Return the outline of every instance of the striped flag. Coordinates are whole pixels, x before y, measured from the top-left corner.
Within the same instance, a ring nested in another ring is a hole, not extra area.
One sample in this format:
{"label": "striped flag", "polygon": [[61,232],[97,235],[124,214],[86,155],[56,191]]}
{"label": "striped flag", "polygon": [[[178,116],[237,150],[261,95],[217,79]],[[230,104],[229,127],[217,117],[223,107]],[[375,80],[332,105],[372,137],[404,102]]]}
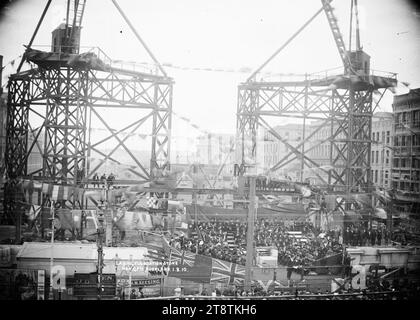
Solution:
{"label": "striped flag", "polygon": [[50,196],[52,194],[53,186],[54,185],[50,184],[44,183],[42,186],[42,193],[44,193],[46,195]]}
{"label": "striped flag", "polygon": [[53,188],[51,198],[51,200],[57,201],[58,200],[58,196],[60,187],[59,185],[54,185]]}
{"label": "striped flag", "polygon": [[65,186],[61,189],[63,190],[62,197],[63,200],[68,200],[69,198],[69,187],[67,186]]}

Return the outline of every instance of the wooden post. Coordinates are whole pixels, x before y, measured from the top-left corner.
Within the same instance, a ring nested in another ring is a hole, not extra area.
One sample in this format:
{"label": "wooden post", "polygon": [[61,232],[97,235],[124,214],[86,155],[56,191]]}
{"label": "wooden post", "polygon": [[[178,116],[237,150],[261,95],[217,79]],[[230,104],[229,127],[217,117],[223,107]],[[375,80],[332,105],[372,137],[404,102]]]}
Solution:
{"label": "wooden post", "polygon": [[249,204],[248,208],[247,231],[247,238],[246,261],[245,286],[245,290],[250,291],[251,289],[251,277],[254,254],[254,227],[255,211],[256,179],[255,175],[248,178],[250,182],[249,185]]}

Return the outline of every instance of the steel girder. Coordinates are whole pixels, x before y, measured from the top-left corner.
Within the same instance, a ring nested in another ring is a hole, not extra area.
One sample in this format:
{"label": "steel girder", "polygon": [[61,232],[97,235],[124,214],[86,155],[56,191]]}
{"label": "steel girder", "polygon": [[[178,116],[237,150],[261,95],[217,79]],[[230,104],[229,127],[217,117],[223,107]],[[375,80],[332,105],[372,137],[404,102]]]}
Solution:
{"label": "steel girder", "polygon": [[[260,126],[267,130],[272,136],[289,148],[290,152],[269,170],[275,171],[286,166],[293,161],[300,161],[302,171],[306,169],[312,171],[320,180],[327,191],[343,194],[357,192],[372,192],[370,175],[371,121],[373,112],[372,103],[372,95],[373,89],[356,90],[350,86],[346,88],[316,87],[312,85],[310,81],[295,83],[289,83],[250,82],[241,84],[238,89],[237,126],[238,147],[239,153],[237,154],[239,162],[245,165],[251,162],[257,163],[256,151],[257,147],[257,131]],[[293,145],[278,133],[269,122],[275,118],[279,119],[296,118],[303,122],[302,129],[302,139],[297,145]],[[322,144],[330,144],[329,155],[326,160],[328,165],[310,157],[310,151]],[[329,127],[329,136],[319,140],[314,140],[314,135],[321,130]],[[317,120],[316,124],[308,125],[308,120]]]}

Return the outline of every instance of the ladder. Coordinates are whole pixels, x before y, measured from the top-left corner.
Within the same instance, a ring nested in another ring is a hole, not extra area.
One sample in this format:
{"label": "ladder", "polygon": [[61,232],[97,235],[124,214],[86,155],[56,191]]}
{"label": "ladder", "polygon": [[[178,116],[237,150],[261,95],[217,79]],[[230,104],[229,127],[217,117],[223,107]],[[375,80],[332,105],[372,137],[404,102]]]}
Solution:
{"label": "ladder", "polygon": [[337,21],[337,19],[334,14],[333,10],[334,10],[330,4],[331,0],[321,0],[323,5],[324,10],[325,12],[336,44],[346,72],[347,74],[352,68],[351,63],[348,56],[343,39]]}

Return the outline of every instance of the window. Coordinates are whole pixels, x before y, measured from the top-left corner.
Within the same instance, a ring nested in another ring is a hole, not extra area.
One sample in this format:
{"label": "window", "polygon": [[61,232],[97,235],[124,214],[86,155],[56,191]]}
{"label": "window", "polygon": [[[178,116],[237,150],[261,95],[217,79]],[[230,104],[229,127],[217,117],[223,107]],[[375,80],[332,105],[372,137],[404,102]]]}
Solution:
{"label": "window", "polygon": [[382,143],[385,143],[385,133],[386,132],[382,131],[382,141],[381,139]]}
{"label": "window", "polygon": [[401,146],[406,146],[406,136],[402,136],[401,139]]}
{"label": "window", "polygon": [[386,164],[389,164],[389,150],[387,150],[386,153]]}
{"label": "window", "polygon": [[376,163],[379,163],[379,151],[376,151]]}
{"label": "window", "polygon": [[374,160],[374,151],[371,151],[372,155],[371,153],[371,161],[373,164]]}
{"label": "window", "polygon": [[379,142],[379,132],[376,132],[376,141]]}
{"label": "window", "polygon": [[378,181],[378,170],[375,170],[375,179],[374,180],[376,184]]}
{"label": "window", "polygon": [[399,166],[399,158],[395,158],[394,161],[394,167],[398,168]]}
{"label": "window", "polygon": [[381,150],[381,161],[379,162],[384,163],[384,150]]}
{"label": "window", "polygon": [[376,133],[372,132],[372,141],[375,141],[375,134]]}
{"label": "window", "polygon": [[405,158],[401,158],[401,167],[404,168],[406,167],[406,159]]}
{"label": "window", "polygon": [[387,131],[386,134],[386,144],[389,144],[390,142],[390,131]]}

